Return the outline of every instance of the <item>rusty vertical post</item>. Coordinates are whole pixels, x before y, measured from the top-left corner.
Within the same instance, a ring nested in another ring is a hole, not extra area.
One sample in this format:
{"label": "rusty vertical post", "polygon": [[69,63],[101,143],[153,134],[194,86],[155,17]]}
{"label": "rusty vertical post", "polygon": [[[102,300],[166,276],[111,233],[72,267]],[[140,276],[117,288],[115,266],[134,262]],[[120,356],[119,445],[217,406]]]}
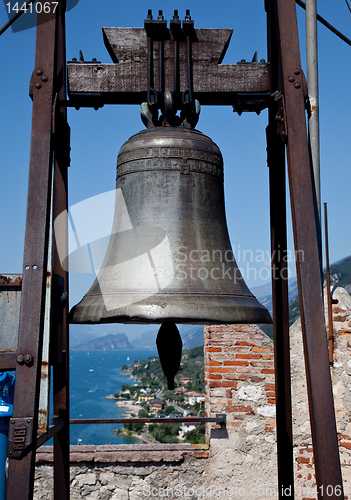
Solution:
{"label": "rusty vertical post", "polygon": [[276,19],[277,39],[279,43],[279,62],[282,88],[278,90],[284,95],[287,130],[287,147],[288,169],[298,285],[308,393],[318,499],[343,499],[341,472],[328,353],[319,262],[317,229],[316,225],[313,184],[306,129],[304,79],[301,67],[295,5],[295,0],[271,0],[271,4],[274,8]]}
{"label": "rusty vertical post", "polygon": [[[64,302],[68,292],[68,273],[62,269],[57,250],[55,245],[54,256],[54,282],[56,286],[56,302],[54,306],[55,323],[53,324],[52,335],[53,343],[52,347],[53,373],[54,416],[62,418],[65,424],[62,429],[54,436],[54,500],[70,500],[69,455],[69,355],[68,302]],[[55,170],[55,217],[68,208],[67,169],[69,165],[70,137],[70,131],[67,121],[67,108],[61,104],[66,98],[66,61],[65,38],[65,20],[66,0],[62,0],[58,6],[57,27],[57,51],[55,73],[55,93],[56,99],[54,148]],[[67,234],[60,234],[60,238],[65,238],[65,245],[68,246]]]}
{"label": "rusty vertical post", "polygon": [[278,493],[280,499],[287,496],[294,497],[294,477],[292,431],[291,396],[289,325],[288,277],[286,219],[286,192],[284,128],[283,123],[283,97],[278,94],[274,94],[279,88],[278,53],[278,42],[276,38],[276,22],[272,5],[266,4],[267,12],[268,60],[271,65],[271,79],[270,84],[271,94],[277,96],[272,101],[269,108],[269,124],[267,128],[267,156],[269,171],[270,200],[271,248],[273,319],[275,378],[278,476]]}
{"label": "rusty vertical post", "polygon": [[[23,268],[23,282],[17,351],[16,386],[12,419],[10,419],[8,455],[10,459],[7,498],[14,500],[32,499],[34,482],[35,455],[37,431],[42,342],[44,322],[48,240],[49,206],[51,195],[52,153],[51,148],[53,91],[56,24],[55,16],[50,16],[50,21],[47,14],[38,14],[35,66],[32,79],[33,87],[33,112],[26,223]],[[24,439],[20,448],[16,444],[16,436],[21,432]],[[29,450],[24,448],[31,443]]]}
{"label": "rusty vertical post", "polygon": [[334,341],[333,328],[332,298],[331,293],[330,271],[329,260],[328,228],[327,211],[327,203],[324,203],[324,211],[325,233],[325,242],[326,264],[326,289],[327,295],[328,317],[328,338],[329,360],[330,364],[333,364],[333,345]]}
{"label": "rusty vertical post", "polygon": [[[59,180],[55,190],[55,182],[59,177],[57,165],[65,139],[61,138],[61,133],[64,128],[59,126],[58,97],[65,99],[64,23],[65,1],[61,1],[55,12],[37,14],[37,27],[35,65],[31,82],[33,102],[32,128],[27,208],[23,269],[23,284],[18,338],[16,374],[16,386],[13,415],[10,421],[8,455],[10,460],[7,493],[8,500],[29,500],[33,498],[36,447],[37,439],[41,362],[45,306],[45,291],[47,280],[47,263],[48,257],[50,208],[52,189],[54,189],[56,210],[60,203],[60,192],[65,193]],[[62,469],[68,468],[68,461],[64,456],[61,461]],[[53,288],[53,307],[57,304],[58,297]],[[57,323],[57,307],[52,317],[52,325]],[[56,172],[52,183],[53,170],[52,166],[56,161]],[[61,43],[61,50],[57,51],[57,45]],[[51,327],[51,338],[55,329]],[[62,495],[61,500],[70,498]]]}

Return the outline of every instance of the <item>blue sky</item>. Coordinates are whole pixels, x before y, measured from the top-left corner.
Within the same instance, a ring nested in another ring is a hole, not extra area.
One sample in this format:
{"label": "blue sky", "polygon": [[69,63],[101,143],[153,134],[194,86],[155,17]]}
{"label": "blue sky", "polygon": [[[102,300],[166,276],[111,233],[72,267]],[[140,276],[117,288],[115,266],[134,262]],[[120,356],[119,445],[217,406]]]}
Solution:
{"label": "blue sky", "polygon": [[[268,170],[266,164],[265,128],[267,123],[267,110],[263,111],[260,116],[250,113],[239,116],[229,107],[203,107],[197,128],[213,139],[221,149],[225,164],[225,191],[227,218],[232,245],[240,266],[247,266],[239,254],[251,249],[254,256],[262,250],[267,256],[267,263],[249,263],[253,270],[244,278],[250,287],[268,283],[269,227]],[[165,19],[170,20],[176,7],[182,20],[188,7],[197,28],[233,28],[234,32],[224,62],[228,64],[251,59],[257,49],[259,59],[267,59],[266,40],[266,18],[263,0],[193,1],[164,2],[132,0],[128,2],[105,0],[99,2],[81,0],[67,15],[67,60],[78,57],[79,49],[83,51],[85,60],[96,58],[102,62],[111,62],[103,41],[101,28],[116,26],[142,26],[148,9],[152,8],[154,17],[160,8],[164,10]],[[2,206],[0,222],[2,241],[0,250],[1,260],[1,273],[21,273],[22,262],[27,189],[32,103],[28,96],[29,79],[34,66],[35,28],[13,34],[11,29],[0,37],[1,77],[1,135],[1,194]],[[322,202],[328,202],[330,261],[334,262],[351,254],[351,226],[349,218],[350,178],[350,114],[351,48],[319,24],[319,41],[321,158]],[[116,159],[120,147],[129,137],[143,128],[137,106],[106,106],[98,111],[90,109],[68,110],[68,118],[71,129],[71,165],[69,173],[69,198],[70,205],[114,188]],[[344,0],[318,0],[318,13],[351,39],[351,15]],[[74,305],[90,286],[94,275],[72,275],[70,305]],[[305,12],[297,6],[302,66],[305,70]],[[0,25],[7,21],[5,7],[0,5]],[[292,251],[291,223],[289,219],[289,247]],[[293,263],[290,274],[296,275]]]}

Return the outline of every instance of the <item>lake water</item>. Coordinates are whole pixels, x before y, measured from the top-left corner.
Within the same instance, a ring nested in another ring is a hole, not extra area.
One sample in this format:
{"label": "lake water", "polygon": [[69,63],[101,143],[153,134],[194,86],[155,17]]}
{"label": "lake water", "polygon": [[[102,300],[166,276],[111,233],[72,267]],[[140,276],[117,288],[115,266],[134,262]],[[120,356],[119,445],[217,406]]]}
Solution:
{"label": "lake water", "polygon": [[[120,391],[122,385],[128,383],[132,386],[135,382],[120,374],[123,365],[129,364],[138,359],[144,360],[151,356],[158,356],[157,351],[147,350],[134,350],[130,351],[70,351],[70,419],[85,418],[123,418],[126,409],[116,407],[115,400],[106,399],[106,396]],[[140,439],[124,436],[120,436],[111,430],[124,426],[121,424],[78,424],[70,426],[70,441],[72,445],[78,444],[78,439],[82,439],[82,444],[92,444],[97,445],[139,443]]]}

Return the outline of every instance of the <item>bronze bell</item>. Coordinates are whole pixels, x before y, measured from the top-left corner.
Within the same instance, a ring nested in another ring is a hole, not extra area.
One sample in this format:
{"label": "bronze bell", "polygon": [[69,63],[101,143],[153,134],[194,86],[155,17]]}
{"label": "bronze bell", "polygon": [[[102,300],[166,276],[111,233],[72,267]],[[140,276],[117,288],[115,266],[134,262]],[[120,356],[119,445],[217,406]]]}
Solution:
{"label": "bronze bell", "polygon": [[[71,323],[163,323],[168,322],[194,324],[261,323],[271,323],[270,314],[251,293],[245,283],[236,264],[229,238],[225,216],[223,182],[223,158],[217,145],[208,137],[196,130],[179,126],[163,126],[148,128],[131,137],[121,148],[117,162],[117,189],[115,218],[108,248],[103,264],[90,290],[72,310]],[[126,214],[129,219],[129,226],[120,227],[120,218]]]}

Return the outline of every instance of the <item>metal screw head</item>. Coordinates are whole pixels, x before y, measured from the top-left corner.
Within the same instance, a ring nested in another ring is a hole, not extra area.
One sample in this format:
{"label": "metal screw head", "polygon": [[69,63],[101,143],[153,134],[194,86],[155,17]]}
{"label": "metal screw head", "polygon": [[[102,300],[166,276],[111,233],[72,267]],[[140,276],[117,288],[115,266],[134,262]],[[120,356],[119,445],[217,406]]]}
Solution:
{"label": "metal screw head", "polygon": [[300,89],[301,88],[301,84],[297,82],[297,84],[296,82],[294,86],[296,89]]}
{"label": "metal screw head", "polygon": [[48,77],[46,76],[42,76],[41,80],[43,81],[41,82],[47,82],[48,81]]}
{"label": "metal screw head", "polygon": [[40,76],[43,74],[43,70],[39,69],[37,71],[37,75]]}
{"label": "metal screw head", "polygon": [[28,354],[24,356],[24,361],[27,365],[31,363],[33,361],[33,357],[30,355]]}
{"label": "metal screw head", "polygon": [[295,80],[296,79],[292,76],[289,76],[288,79],[289,82],[294,82]]}
{"label": "metal screw head", "polygon": [[24,363],[24,359],[23,355],[18,355],[17,357],[17,361],[19,364],[23,364]]}
{"label": "metal screw head", "polygon": [[60,302],[62,307],[65,307],[67,305],[68,301],[68,293],[65,291],[64,290],[60,297]]}
{"label": "metal screw head", "polygon": [[295,69],[294,72],[295,75],[299,75],[300,74],[300,70],[299,69]]}
{"label": "metal screw head", "polygon": [[43,86],[39,83],[37,83],[36,86],[37,89],[41,89],[42,87]]}

